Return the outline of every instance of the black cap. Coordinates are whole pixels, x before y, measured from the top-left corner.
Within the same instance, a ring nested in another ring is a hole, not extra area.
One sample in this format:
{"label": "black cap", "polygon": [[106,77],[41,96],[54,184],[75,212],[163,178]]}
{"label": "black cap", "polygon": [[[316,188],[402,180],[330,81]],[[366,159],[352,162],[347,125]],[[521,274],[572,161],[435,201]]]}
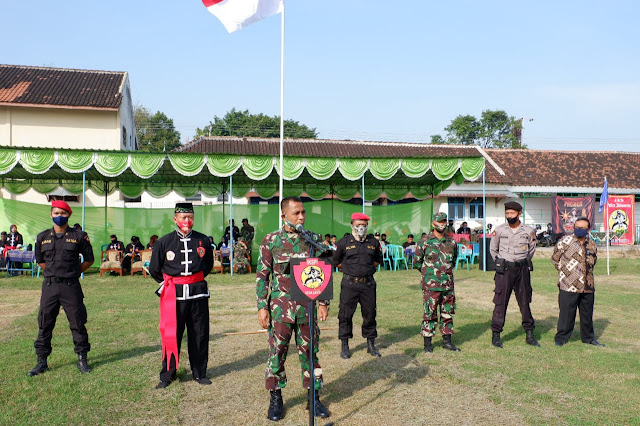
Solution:
{"label": "black cap", "polygon": [[192,213],[194,212],[192,203],[176,203],[174,213]]}
{"label": "black cap", "polygon": [[375,232],[374,236],[380,236],[380,232]]}
{"label": "black cap", "polygon": [[505,208],[505,210],[514,210],[520,212],[522,211],[522,205],[517,202],[513,201],[509,201],[504,204]]}
{"label": "black cap", "polygon": [[248,224],[248,219],[247,218],[243,218],[242,221],[243,222],[247,222]]}
{"label": "black cap", "polygon": [[109,236],[111,237],[109,238],[113,239],[117,239],[117,238],[115,234],[113,234]]}

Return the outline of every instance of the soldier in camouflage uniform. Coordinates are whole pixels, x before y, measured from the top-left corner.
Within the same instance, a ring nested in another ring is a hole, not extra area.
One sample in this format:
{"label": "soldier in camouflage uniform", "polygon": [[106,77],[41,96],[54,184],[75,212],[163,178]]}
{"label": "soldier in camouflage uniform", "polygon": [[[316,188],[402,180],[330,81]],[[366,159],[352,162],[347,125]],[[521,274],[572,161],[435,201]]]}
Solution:
{"label": "soldier in camouflage uniform", "polygon": [[[309,257],[310,245],[301,239],[294,226],[304,224],[305,212],[302,202],[298,197],[286,197],[281,202],[281,216],[285,224],[280,230],[267,234],[262,241],[260,247],[260,256],[257,266],[256,289],[258,313],[258,321],[261,327],[268,329],[269,341],[269,355],[266,372],[266,387],[270,392],[270,403],[268,411],[268,420],[279,421],[283,413],[283,403],[281,390],[287,383],[284,363],[286,359],[290,340],[294,332],[302,371],[303,388],[310,389],[311,384],[309,359],[310,349],[310,341],[309,312],[304,303],[292,302],[290,292],[291,284],[290,257]],[[318,344],[315,343],[313,356],[315,380],[313,385],[318,391],[322,386],[322,371],[317,358]],[[327,320],[328,312],[328,301],[319,301],[317,313],[313,313],[321,321]],[[331,416],[328,411],[322,404],[316,391],[315,396],[316,416],[324,418]],[[316,325],[313,342],[318,342],[319,329]]]}
{"label": "soldier in camouflage uniform", "polygon": [[234,257],[234,265],[237,269],[237,273],[242,274],[248,273],[250,265],[250,262],[248,258],[248,251],[244,237],[239,237],[238,243],[234,245],[234,251],[233,249]]}
{"label": "soldier in camouflage uniform", "polygon": [[454,283],[452,269],[457,261],[457,242],[447,234],[447,213],[440,212],[435,215],[432,225],[433,229],[427,237],[425,241],[418,245],[415,255],[415,264],[421,268],[422,278],[422,285],[424,300],[424,318],[422,324],[422,334],[424,338],[424,352],[433,352],[432,340],[438,321],[438,307],[440,307],[440,331],[443,337],[443,348],[453,351],[461,351],[451,343],[451,336],[453,332],[453,317],[455,313],[455,302]]}

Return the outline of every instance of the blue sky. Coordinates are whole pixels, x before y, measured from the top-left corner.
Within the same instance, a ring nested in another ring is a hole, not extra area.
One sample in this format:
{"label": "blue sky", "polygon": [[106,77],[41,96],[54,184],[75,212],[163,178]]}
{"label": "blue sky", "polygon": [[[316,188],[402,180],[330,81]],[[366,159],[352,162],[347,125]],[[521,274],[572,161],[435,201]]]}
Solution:
{"label": "blue sky", "polygon": [[[323,138],[401,141],[427,141],[430,135],[439,133],[458,114],[480,115],[483,109],[503,109],[513,116],[534,119],[525,123],[524,140],[530,148],[547,149],[640,151],[640,137],[637,132],[640,115],[640,1],[473,1],[437,2],[429,0],[384,1],[378,0],[288,0],[286,4],[285,116],[317,128]],[[2,14],[0,63],[129,71],[134,102],[169,115],[184,138],[233,107],[273,115],[279,113],[280,53],[280,17],[274,16],[230,35],[199,0],[159,1],[136,0],[41,2],[0,0]]]}

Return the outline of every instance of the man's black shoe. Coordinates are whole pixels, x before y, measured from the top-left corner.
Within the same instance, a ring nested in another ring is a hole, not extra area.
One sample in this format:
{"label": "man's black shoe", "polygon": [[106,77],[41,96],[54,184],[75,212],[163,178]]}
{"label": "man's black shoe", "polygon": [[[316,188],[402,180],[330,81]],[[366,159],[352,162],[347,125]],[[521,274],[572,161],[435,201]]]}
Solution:
{"label": "man's black shoe", "polygon": [[375,346],[375,339],[371,338],[367,340],[367,352],[373,356],[376,357],[381,357],[381,355]]}
{"label": "man's black shoe", "polygon": [[348,339],[342,339],[341,355],[340,353],[341,358],[345,359],[349,359],[351,356],[351,354],[348,343]]}
{"label": "man's black shoe", "polygon": [[493,331],[492,340],[492,345],[498,348],[503,348],[503,347],[500,336],[500,332]]}
{"label": "man's black shoe", "polygon": [[559,346],[563,346],[565,343],[566,342],[559,341],[555,341],[555,345],[561,347]]}
{"label": "man's black shoe", "polygon": [[202,385],[210,385],[212,384],[211,380],[206,377],[202,377],[204,378],[198,378],[194,379],[196,382]]}
{"label": "man's black shoe", "polygon": [[156,389],[164,389],[168,387],[171,383],[172,382],[168,382],[160,381],[156,387]]}
{"label": "man's black shoe", "polygon": [[424,337],[424,351],[427,353],[431,353],[433,352],[432,339],[431,337]]}
{"label": "man's black shoe", "polygon": [[29,376],[33,376],[41,374],[49,370],[47,362],[47,357],[38,355],[37,359],[37,363],[35,367],[30,371],[26,374]]}
{"label": "man's black shoe", "polygon": [[78,356],[77,368],[83,373],[90,373],[92,370],[92,368],[88,366],[87,355],[86,353],[79,353]]}
{"label": "man's black shoe", "polygon": [[451,335],[444,335],[443,338],[443,348],[452,351],[460,351],[460,349],[453,345],[451,341]]}
{"label": "man's black shoe", "polygon": [[540,345],[534,336],[533,330],[526,330],[526,343],[532,346],[534,346],[539,347]]}
{"label": "man's black shoe", "polygon": [[[330,417],[330,413],[326,407],[322,404],[319,398],[319,393],[316,389],[315,394],[315,417],[326,418]],[[309,410],[309,398],[307,398],[307,405],[306,409]],[[309,388],[308,393],[312,392]]]}
{"label": "man's black shoe", "polygon": [[282,418],[283,410],[283,401],[281,391],[280,389],[270,390],[270,401],[268,411],[268,416],[267,416],[270,421],[278,421]]}
{"label": "man's black shoe", "polygon": [[591,345],[599,347],[605,347],[605,345],[600,343],[595,339],[594,339],[590,342],[590,346]]}

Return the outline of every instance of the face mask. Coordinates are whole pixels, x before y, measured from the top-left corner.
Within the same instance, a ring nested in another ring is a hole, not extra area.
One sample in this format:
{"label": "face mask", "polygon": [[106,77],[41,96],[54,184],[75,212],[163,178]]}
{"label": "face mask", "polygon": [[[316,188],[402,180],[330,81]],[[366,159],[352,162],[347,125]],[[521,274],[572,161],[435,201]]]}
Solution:
{"label": "face mask", "polygon": [[437,224],[439,225],[433,225],[434,229],[435,229],[439,232],[442,232],[446,230],[447,229],[447,225],[445,224],[441,224],[443,225]]}
{"label": "face mask", "polygon": [[515,224],[520,219],[517,217],[513,218],[506,218],[508,223],[511,225]]}
{"label": "face mask", "polygon": [[587,236],[589,232],[588,229],[576,228],[574,230],[574,235],[578,238],[583,238]]}
{"label": "face mask", "polygon": [[69,218],[65,216],[55,216],[52,218],[54,223],[59,226],[61,226],[65,225],[68,221]]}
{"label": "face mask", "polygon": [[178,221],[176,222],[179,229],[183,234],[188,234],[192,229],[193,225],[193,221],[191,220],[187,220],[183,221]]}
{"label": "face mask", "polygon": [[284,216],[284,223],[286,226],[295,230],[296,229],[296,225],[290,221],[286,214]]}
{"label": "face mask", "polygon": [[354,229],[356,233],[359,237],[362,237],[366,235],[366,230],[367,232],[368,226],[366,225],[357,225],[359,226],[354,226]]}

